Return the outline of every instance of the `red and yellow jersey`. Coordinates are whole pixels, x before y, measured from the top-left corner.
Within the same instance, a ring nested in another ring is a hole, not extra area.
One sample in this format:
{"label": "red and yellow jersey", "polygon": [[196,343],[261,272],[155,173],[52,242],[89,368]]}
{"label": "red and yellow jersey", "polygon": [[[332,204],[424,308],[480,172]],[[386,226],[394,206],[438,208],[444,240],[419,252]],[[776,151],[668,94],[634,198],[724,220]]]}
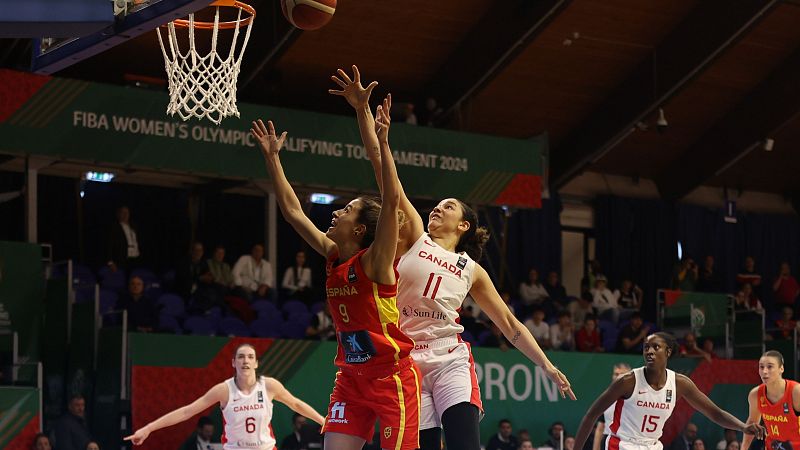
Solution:
{"label": "red and yellow jersey", "polygon": [[337,334],[338,348],[335,363],[340,368],[378,369],[382,366],[394,366],[409,355],[413,347],[413,341],[401,332],[398,325],[399,314],[396,302],[397,284],[385,285],[374,282],[368,278],[363,269],[360,259],[366,248],[347,260],[337,265],[338,255],[334,254],[329,257],[327,263],[326,297]]}
{"label": "red and yellow jersey", "polygon": [[777,402],[773,403],[766,397],[766,385],[762,384],[758,388],[758,406],[762,419],[767,431],[765,446],[766,450],[800,450],[800,421],[793,405],[792,393],[794,388],[798,383],[791,380],[786,380],[786,387],[783,395]]}

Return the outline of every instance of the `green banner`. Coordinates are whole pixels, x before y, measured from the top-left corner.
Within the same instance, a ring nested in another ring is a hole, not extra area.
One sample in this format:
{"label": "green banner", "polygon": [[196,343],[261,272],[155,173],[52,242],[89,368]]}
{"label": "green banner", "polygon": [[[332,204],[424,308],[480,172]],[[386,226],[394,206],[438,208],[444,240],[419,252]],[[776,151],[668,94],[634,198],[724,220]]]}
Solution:
{"label": "green banner", "polygon": [[[20,86],[19,72],[0,71],[0,98],[5,94],[12,100],[0,106],[0,152],[37,155],[116,166],[224,177],[259,179],[267,178],[261,155],[248,131],[252,120],[259,118],[274,120],[277,130],[289,132],[282,158],[288,178],[294,183],[311,188],[362,191],[376,191],[372,169],[361,143],[355,118],[240,103],[241,118],[228,118],[219,126],[206,122],[192,121],[184,122],[166,115],[167,94],[66,79],[48,79],[22,93],[8,87],[7,77]],[[541,203],[542,155],[547,145],[546,135],[527,140],[494,137],[397,123],[393,125],[390,137],[400,175],[409,196],[427,198],[458,197],[474,203],[538,207]],[[331,102],[343,101],[332,97]]]}
{"label": "green banner", "polygon": [[20,242],[12,242],[0,241],[0,333],[6,334],[17,331],[19,338],[19,351],[21,356],[35,360],[39,358],[38,339],[44,305],[45,283],[42,261],[42,251],[39,245]]}
{"label": "green banner", "polygon": [[670,319],[674,321],[686,321],[699,337],[725,337],[726,325],[732,321],[730,316],[732,303],[730,297],[726,294],[721,294],[694,292],[664,291],[665,299],[665,319]]}
{"label": "green banner", "polygon": [[40,430],[39,406],[40,396],[39,390],[34,388],[6,387],[0,387],[0,448],[7,450],[26,450],[32,448],[34,437]]}

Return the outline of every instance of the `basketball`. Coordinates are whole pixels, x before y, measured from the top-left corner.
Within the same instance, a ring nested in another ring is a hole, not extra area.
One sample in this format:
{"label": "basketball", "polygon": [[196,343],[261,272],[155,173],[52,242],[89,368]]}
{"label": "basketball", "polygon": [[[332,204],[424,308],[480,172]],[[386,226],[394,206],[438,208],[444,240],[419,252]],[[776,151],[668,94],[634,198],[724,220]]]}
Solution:
{"label": "basketball", "polygon": [[292,25],[303,30],[315,30],[320,28],[327,24],[331,19],[335,11],[336,4],[336,0],[281,0],[281,7],[284,15]]}

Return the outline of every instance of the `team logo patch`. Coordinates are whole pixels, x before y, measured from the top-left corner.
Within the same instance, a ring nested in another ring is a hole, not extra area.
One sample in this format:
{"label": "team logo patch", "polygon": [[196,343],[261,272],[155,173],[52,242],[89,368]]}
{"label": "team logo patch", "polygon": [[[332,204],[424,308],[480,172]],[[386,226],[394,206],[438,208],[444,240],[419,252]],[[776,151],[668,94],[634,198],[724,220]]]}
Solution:
{"label": "team logo patch", "polygon": [[358,278],[355,271],[355,267],[351,265],[348,270],[348,282],[350,283],[354,283],[358,281]]}
{"label": "team logo patch", "polygon": [[786,401],[783,405],[783,412],[784,414],[788,414],[789,412],[789,407],[787,402]]}
{"label": "team logo patch", "polygon": [[672,390],[668,389],[667,391],[666,389],[666,402],[668,403],[672,402],[672,397],[673,395]]}
{"label": "team logo patch", "polygon": [[391,437],[392,431],[391,427],[385,427],[383,431],[384,436],[387,440],[388,439]]}
{"label": "team logo patch", "polygon": [[376,349],[367,331],[361,330],[360,331],[342,332],[339,333],[339,341],[345,353],[345,361],[349,364],[363,364],[376,355]]}
{"label": "team logo patch", "polygon": [[458,268],[463,269],[464,269],[466,265],[468,260],[464,257],[459,257],[458,261],[456,265]]}
{"label": "team logo patch", "polygon": [[263,396],[263,392],[259,390],[257,393],[257,399],[259,403],[263,403],[264,401]]}

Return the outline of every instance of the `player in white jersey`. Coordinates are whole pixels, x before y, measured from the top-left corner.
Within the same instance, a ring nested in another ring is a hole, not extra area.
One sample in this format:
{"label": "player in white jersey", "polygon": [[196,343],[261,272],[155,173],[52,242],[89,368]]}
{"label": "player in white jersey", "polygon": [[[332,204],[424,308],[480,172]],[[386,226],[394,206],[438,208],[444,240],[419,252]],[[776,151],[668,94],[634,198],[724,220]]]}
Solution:
{"label": "player in white jersey", "polygon": [[[575,399],[568,380],[548,359],[526,327],[517,320],[500,297],[487,273],[478,263],[488,236],[486,229],[478,226],[477,215],[463,202],[451,198],[441,201],[430,214],[426,233],[422,219],[401,188],[399,204],[405,220],[401,228],[396,254],[399,258],[398,305],[400,312],[400,329],[416,343],[412,356],[422,372],[420,431],[421,450],[441,448],[441,428],[444,428],[447,447],[462,450],[476,450],[480,448],[479,423],[482,408],[477,381],[469,345],[458,338],[463,328],[458,322],[458,310],[468,293],[499,328],[510,342],[520,349],[529,359],[542,367],[549,378],[559,386],[562,395]],[[365,88],[361,85],[358,69],[353,65],[354,79],[341,70],[331,78],[343,90],[328,90],[332,94],[342,96],[356,109],[361,136],[374,169],[378,184],[382,187],[379,142],[374,130],[374,121],[368,102],[372,89],[378,84],[374,81]],[[382,108],[389,109],[391,100],[390,96]]]}
{"label": "player in white jersey", "polygon": [[152,432],[188,420],[216,403],[222,410],[224,421],[222,441],[224,450],[252,449],[261,450],[276,450],[276,441],[271,428],[272,408],[272,401],[276,400],[286,405],[294,411],[322,425],[325,419],[309,405],[293,396],[281,383],[273,378],[255,376],[258,363],[255,349],[250,343],[237,346],[232,363],[236,371],[235,376],[214,386],[201,397],[190,404],[177,409],[148,424],[126,438],[136,445],[142,444]]}
{"label": "player in white jersey", "polygon": [[691,406],[722,427],[732,429],[763,438],[765,429],[757,423],[745,424],[713,403],[688,377],[666,368],[668,358],[677,351],[677,343],[671,334],[659,332],[648,336],[643,348],[645,366],[635,369],[619,378],[593,403],[582,420],[576,436],[575,448],[582,449],[594,422],[601,412],[613,405],[613,415],[606,443],[606,450],[661,450],[663,446],[659,440],[665,423],[673,411],[680,398],[685,398]]}
{"label": "player in white jersey", "polygon": [[[595,428],[592,450],[608,450],[604,448],[604,441],[606,436],[610,434],[609,428],[613,423],[614,404],[604,411],[602,416],[602,420],[598,422]],[[631,371],[631,367],[626,363],[618,363],[614,365],[612,372],[612,382]]]}

